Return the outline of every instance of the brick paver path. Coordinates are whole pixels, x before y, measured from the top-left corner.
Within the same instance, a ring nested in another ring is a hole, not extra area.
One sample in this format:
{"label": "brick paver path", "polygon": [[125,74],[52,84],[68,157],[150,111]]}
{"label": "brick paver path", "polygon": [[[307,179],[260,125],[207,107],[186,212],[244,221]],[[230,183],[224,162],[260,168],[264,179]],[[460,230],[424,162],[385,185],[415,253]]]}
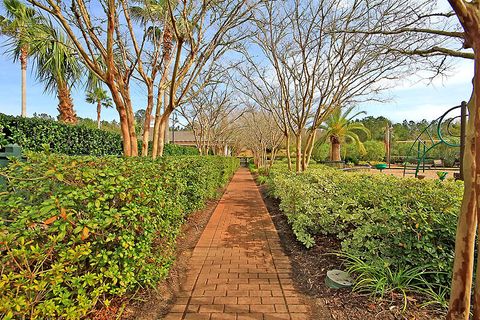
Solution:
{"label": "brick paver path", "polygon": [[288,258],[282,250],[277,232],[251,175],[246,169],[241,168],[234,176],[213,214],[193,252],[190,262],[191,266],[181,292],[177,296],[176,302],[164,320],[192,319],[199,320],[208,319],[212,320],[275,319],[309,319],[307,307],[293,285],[291,277],[291,266]]}

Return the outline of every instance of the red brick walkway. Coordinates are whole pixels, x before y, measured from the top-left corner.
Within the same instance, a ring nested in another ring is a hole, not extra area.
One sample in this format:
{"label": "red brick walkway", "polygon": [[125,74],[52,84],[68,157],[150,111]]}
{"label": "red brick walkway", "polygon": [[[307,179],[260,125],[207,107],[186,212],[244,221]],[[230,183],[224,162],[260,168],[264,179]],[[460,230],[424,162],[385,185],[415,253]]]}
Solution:
{"label": "red brick walkway", "polygon": [[191,319],[201,320],[206,319],[214,320],[271,319],[309,319],[307,307],[292,285],[290,261],[281,248],[278,235],[258,190],[250,173],[242,168],[236,173],[219,203],[195,248],[190,262],[191,266],[181,292],[177,296],[176,303],[164,320]]}

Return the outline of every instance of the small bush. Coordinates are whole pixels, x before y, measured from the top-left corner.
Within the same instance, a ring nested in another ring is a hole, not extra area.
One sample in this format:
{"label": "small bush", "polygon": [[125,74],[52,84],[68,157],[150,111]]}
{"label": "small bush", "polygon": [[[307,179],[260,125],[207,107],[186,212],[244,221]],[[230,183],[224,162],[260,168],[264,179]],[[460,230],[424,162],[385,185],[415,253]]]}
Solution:
{"label": "small bush", "polygon": [[321,141],[317,141],[314,146],[314,148],[312,152],[312,158],[317,162],[321,162],[329,160],[330,156],[330,147],[329,143],[323,142],[325,143],[321,143]]}
{"label": "small bush", "polygon": [[8,182],[0,196],[0,310],[0,318],[54,319],[77,319],[85,316],[98,304],[108,305],[112,297],[131,292],[141,287],[152,286],[167,275],[173,261],[176,238],[186,215],[193,210],[202,206],[207,198],[215,197],[218,187],[223,186],[238,166],[238,160],[234,158],[214,157],[167,157],[156,160],[141,158],[49,156],[29,153],[26,162],[14,162],[0,172]]}
{"label": "small bush", "polygon": [[385,146],[383,142],[379,141],[369,140],[371,141],[366,141],[363,143],[365,148],[366,152],[365,154],[360,156],[360,159],[366,161],[383,161],[385,157],[386,153],[385,150]]}

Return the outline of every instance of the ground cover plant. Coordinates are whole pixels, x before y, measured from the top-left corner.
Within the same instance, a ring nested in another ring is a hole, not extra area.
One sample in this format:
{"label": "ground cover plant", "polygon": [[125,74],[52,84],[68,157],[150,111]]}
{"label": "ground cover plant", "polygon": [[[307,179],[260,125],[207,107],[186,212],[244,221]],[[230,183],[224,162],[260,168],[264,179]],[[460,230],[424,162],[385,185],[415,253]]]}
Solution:
{"label": "ground cover plant", "polygon": [[[449,286],[450,273],[453,263],[456,224],[461,202],[463,187],[461,182],[431,180],[403,179],[391,176],[344,172],[330,168],[318,166],[303,174],[288,173],[283,167],[277,166],[272,172],[268,181],[269,189],[273,196],[280,199],[280,208],[285,214],[298,240],[308,248],[315,246],[315,236],[321,234],[334,236],[341,240],[342,250],[340,254],[345,257],[352,271],[356,271],[359,290],[365,290],[381,296],[392,291],[424,290],[429,291],[430,295],[445,296],[444,292]],[[406,282],[410,287],[404,288]]]}
{"label": "ground cover plant", "polygon": [[202,206],[207,198],[215,197],[218,188],[226,183],[238,165],[238,160],[224,157],[166,157],[156,160],[144,158],[92,157],[74,157],[28,153],[26,162],[15,161],[0,172],[7,182],[0,189],[0,253],[1,258],[0,281],[0,314],[4,319],[19,318],[38,319],[53,318],[76,319],[86,316],[97,305],[109,305],[112,297],[132,292],[142,287],[153,286],[167,274],[174,258],[174,245],[180,226],[189,212]]}

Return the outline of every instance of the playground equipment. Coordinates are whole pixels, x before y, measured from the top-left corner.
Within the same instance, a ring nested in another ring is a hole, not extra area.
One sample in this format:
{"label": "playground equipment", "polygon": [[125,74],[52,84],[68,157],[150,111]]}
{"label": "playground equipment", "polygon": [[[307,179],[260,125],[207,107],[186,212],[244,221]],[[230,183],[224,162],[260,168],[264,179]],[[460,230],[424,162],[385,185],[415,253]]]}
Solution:
{"label": "playground equipment", "polygon": [[378,163],[380,164],[376,164],[373,166],[381,172],[388,167],[388,165],[384,163]]}
{"label": "playground equipment", "polygon": [[443,171],[439,171],[438,170],[437,175],[441,181],[445,180],[446,176],[447,176],[448,172]]}
{"label": "playground equipment", "polygon": [[[460,147],[460,179],[463,179],[463,156],[465,140],[465,131],[467,115],[467,106],[466,102],[462,102],[459,106],[452,107],[441,116],[435,120],[431,122],[429,126],[424,129],[417,137],[412,145],[409,149],[407,159],[404,164],[403,175],[410,174],[414,174],[417,178],[421,169],[423,173],[424,171],[431,168],[425,163],[428,152],[430,151],[440,144],[444,144],[450,147]],[[451,131],[451,126],[454,120],[459,119],[460,117],[460,135],[454,135]],[[460,138],[460,143],[455,143],[446,140],[446,134],[444,137],[444,133],[448,134],[449,137],[455,137]],[[447,115],[453,111],[460,109],[460,115],[455,116],[447,119]],[[413,160],[417,164],[410,165],[408,160]],[[439,174],[439,179],[443,180],[446,175],[441,178]],[[446,132],[442,133],[442,129],[446,129]],[[413,171],[406,171],[409,169],[415,170]]]}

